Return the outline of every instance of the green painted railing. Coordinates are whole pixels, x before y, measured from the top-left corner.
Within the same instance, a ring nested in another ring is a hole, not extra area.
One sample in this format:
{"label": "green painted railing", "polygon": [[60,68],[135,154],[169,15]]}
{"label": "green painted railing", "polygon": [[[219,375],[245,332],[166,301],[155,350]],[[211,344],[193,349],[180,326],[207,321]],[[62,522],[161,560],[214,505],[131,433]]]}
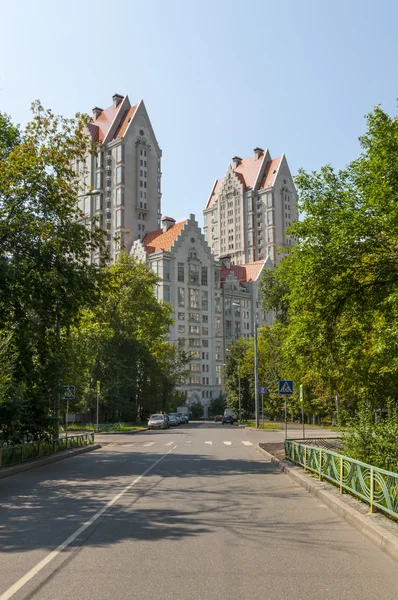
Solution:
{"label": "green painted railing", "polygon": [[286,456],[290,461],[303,467],[305,471],[309,471],[317,474],[320,480],[324,479],[340,487],[340,493],[348,492],[364,501],[370,505],[370,512],[374,512],[375,508],[398,519],[398,473],[387,471],[356,460],[322,447],[312,446],[296,440],[285,440],[285,450]]}
{"label": "green painted railing", "polygon": [[93,432],[88,432],[90,433],[69,436],[60,438],[54,441],[37,441],[11,446],[6,446],[0,447],[0,469],[17,464],[65,450],[90,445],[94,443],[94,436]]}

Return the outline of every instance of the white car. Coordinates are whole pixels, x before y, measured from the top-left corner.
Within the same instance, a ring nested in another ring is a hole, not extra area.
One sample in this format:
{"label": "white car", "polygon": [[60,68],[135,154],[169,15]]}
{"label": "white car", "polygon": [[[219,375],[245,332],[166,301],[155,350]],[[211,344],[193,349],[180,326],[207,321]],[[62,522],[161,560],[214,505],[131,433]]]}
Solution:
{"label": "white car", "polygon": [[164,416],[165,415],[159,414],[153,414],[155,415],[151,415],[148,421],[148,429],[167,429],[168,425],[167,421]]}

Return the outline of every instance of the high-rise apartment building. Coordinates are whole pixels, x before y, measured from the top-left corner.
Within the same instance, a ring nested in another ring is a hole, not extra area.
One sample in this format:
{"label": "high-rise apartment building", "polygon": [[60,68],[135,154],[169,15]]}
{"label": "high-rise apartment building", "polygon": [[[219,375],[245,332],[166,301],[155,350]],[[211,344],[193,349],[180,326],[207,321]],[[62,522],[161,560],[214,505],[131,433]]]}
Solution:
{"label": "high-rise apartment building", "polygon": [[[97,217],[101,226],[107,231],[106,238],[112,260],[116,259],[122,246],[129,250],[135,240],[143,238],[147,231],[152,231],[160,227],[161,209],[161,150],[159,146],[143,101],[132,106],[127,96],[113,94],[113,104],[105,110],[96,106],[93,110],[93,121],[88,127],[93,140],[101,143],[97,156],[88,156],[83,174],[85,186],[78,205],[88,220]],[[98,256],[92,255],[92,260],[97,262]]]}
{"label": "high-rise apartment building", "polygon": [[263,315],[260,302],[258,285],[264,268],[274,268],[271,261],[259,261],[246,265],[232,265],[227,255],[220,261],[216,261],[192,213],[189,219],[177,223],[171,217],[162,217],[162,228],[148,233],[143,240],[136,240],[131,250],[133,256],[142,261],[158,275],[159,281],[154,291],[159,300],[169,303],[173,309],[174,322],[169,331],[169,340],[189,355],[189,375],[179,388],[184,391],[187,404],[200,400],[204,407],[205,417],[212,398],[218,397],[223,390],[224,365],[227,346],[239,338],[253,336],[255,322],[261,326],[271,315]]}
{"label": "high-rise apartment building", "polygon": [[217,259],[224,255],[230,255],[232,264],[238,265],[263,260],[269,257],[275,265],[282,258],[277,252],[278,248],[291,245],[293,241],[286,233],[288,226],[298,218],[297,205],[297,195],[285,154],[272,160],[268,150],[263,150],[257,147],[251,157],[244,159],[234,156],[223,179],[216,180],[204,211],[204,236]]}

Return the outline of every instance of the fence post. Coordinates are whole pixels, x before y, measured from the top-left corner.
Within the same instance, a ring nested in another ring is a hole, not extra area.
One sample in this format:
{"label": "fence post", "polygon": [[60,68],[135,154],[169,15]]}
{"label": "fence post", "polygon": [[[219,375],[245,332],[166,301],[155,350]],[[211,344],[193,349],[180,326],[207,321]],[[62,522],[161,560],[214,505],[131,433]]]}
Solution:
{"label": "fence post", "polygon": [[374,513],[373,500],[374,502],[374,470],[372,465],[370,468],[370,509],[369,513],[372,514]]}
{"label": "fence post", "polygon": [[343,494],[343,457],[341,454],[340,459],[340,494]]}
{"label": "fence post", "polygon": [[308,447],[304,446],[304,472],[306,472],[306,460],[307,448]]}
{"label": "fence post", "polygon": [[322,448],[320,448],[319,455],[319,478],[321,482],[322,480]]}
{"label": "fence post", "polygon": [[295,448],[294,441],[292,441],[292,460],[293,464],[295,460]]}

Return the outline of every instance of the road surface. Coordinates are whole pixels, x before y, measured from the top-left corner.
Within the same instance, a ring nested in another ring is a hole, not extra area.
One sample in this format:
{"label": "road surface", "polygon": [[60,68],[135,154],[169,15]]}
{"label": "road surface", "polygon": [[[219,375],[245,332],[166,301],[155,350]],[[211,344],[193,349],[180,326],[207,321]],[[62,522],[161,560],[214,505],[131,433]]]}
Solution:
{"label": "road surface", "polygon": [[255,451],[257,441],[280,441],[282,432],[256,432],[216,423],[186,425],[163,432],[144,432],[136,434],[103,436],[104,445],[102,449],[0,480],[0,600],[12,599],[69,600],[77,598],[111,600],[122,598],[190,600],[395,600],[398,596],[398,565],[368,540],[277,470]]}

